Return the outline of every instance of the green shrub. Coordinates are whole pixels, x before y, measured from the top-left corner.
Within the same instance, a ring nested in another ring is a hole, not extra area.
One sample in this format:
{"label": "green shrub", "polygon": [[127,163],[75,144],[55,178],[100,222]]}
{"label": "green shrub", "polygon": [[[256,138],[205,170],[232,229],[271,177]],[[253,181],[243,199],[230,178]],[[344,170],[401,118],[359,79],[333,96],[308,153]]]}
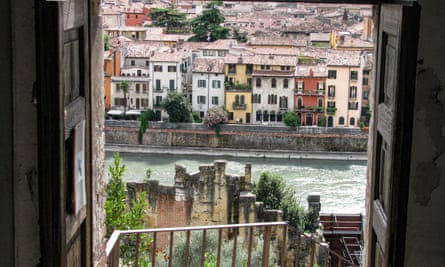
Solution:
{"label": "green shrub", "polygon": [[312,210],[306,211],[301,205],[299,201],[296,197],[296,192],[294,187],[286,185],[281,175],[264,171],[260,176],[259,182],[253,184],[253,192],[256,196],[257,201],[260,201],[264,203],[264,207],[270,209],[279,209],[283,211],[283,220],[288,222],[289,225],[304,231],[313,232],[317,229],[318,213]]}
{"label": "green shrub", "polygon": [[[217,260],[218,236],[217,231],[211,231],[206,232],[206,245],[204,265],[206,267],[216,267]],[[190,239],[190,249],[189,253],[188,266],[200,266],[202,250],[202,242],[203,236],[202,232],[192,232]],[[184,265],[186,242],[186,236],[184,232],[175,234],[172,262],[172,266],[182,266]],[[233,240],[232,240],[222,242],[221,255],[220,267],[228,267],[232,266],[233,252]],[[262,259],[263,241],[263,237],[259,235],[256,246],[252,248],[251,261],[252,259],[251,266],[261,266]],[[243,247],[243,242],[242,238],[238,238],[235,262],[235,266],[246,266],[247,256],[247,249]],[[275,253],[271,250],[269,257],[269,262],[268,266],[272,267],[279,266],[275,263],[276,259]],[[168,266],[168,262],[164,259],[159,258],[156,262],[156,266],[164,267]],[[168,255],[167,251],[164,252]]]}
{"label": "green shrub", "polygon": [[[145,212],[148,206],[146,201],[147,197],[146,192],[142,192],[132,203],[132,208],[127,207],[125,188],[126,186],[122,178],[125,171],[125,165],[121,163],[118,151],[114,155],[114,159],[113,164],[109,166],[109,174],[111,177],[107,185],[106,192],[105,212],[106,216],[106,236],[109,237],[114,230],[142,229],[145,228],[144,220]],[[121,258],[124,265],[132,265],[134,262],[136,251],[135,252],[136,237],[133,235],[121,238]],[[140,253],[146,252],[149,250],[151,241],[146,235],[142,237],[140,247]],[[140,267],[147,263],[147,258],[141,256],[140,261]]]}
{"label": "green shrub", "polygon": [[199,114],[197,112],[193,112],[191,113],[193,120],[193,122],[197,123],[201,123],[203,121]]}
{"label": "green shrub", "polygon": [[284,120],[285,124],[293,129],[294,129],[298,126],[300,126],[300,120],[294,112],[287,112],[286,111]]}
{"label": "green shrub", "polygon": [[139,118],[140,123],[139,136],[138,134],[139,143],[143,144],[142,143],[142,139],[145,132],[149,125],[148,123],[149,121],[153,121],[155,117],[155,114],[153,110],[149,109],[145,110],[147,111],[142,112]]}

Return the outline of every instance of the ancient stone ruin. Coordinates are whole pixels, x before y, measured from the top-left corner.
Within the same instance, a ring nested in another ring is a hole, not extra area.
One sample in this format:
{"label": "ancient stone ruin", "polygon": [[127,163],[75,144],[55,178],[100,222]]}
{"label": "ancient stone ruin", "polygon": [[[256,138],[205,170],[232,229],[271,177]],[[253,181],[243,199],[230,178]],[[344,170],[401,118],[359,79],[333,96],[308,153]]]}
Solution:
{"label": "ancient stone ruin", "polygon": [[174,186],[160,185],[158,180],[149,180],[143,183],[127,183],[129,201],[133,200],[142,191],[146,191],[148,196],[148,227],[164,228],[169,227],[211,225],[280,221],[283,213],[279,210],[264,209],[262,202],[256,202],[256,197],[251,191],[251,163],[246,163],[244,175],[239,176],[226,173],[226,160],[216,160],[212,165],[200,166],[198,172],[188,173],[184,165],[175,165]]}

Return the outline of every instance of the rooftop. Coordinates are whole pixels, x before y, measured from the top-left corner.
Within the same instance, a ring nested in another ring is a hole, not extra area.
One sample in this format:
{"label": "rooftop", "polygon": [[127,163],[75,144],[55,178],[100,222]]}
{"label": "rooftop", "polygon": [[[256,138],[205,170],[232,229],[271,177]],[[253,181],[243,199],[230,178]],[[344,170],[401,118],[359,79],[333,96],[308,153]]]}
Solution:
{"label": "rooftop", "polygon": [[328,52],[328,65],[331,66],[360,66],[360,60],[361,62],[360,54],[361,56],[361,51],[351,50],[341,50],[329,49]]}
{"label": "rooftop", "polygon": [[225,56],[226,63],[238,63],[241,57],[242,59],[242,63],[245,64],[268,65],[287,66],[294,66],[297,62],[297,56],[292,55],[267,55],[263,54],[249,55],[247,56],[243,54],[241,56],[229,55]]}
{"label": "rooftop", "polygon": [[192,68],[192,72],[215,73],[224,73],[224,61],[222,58],[208,57],[200,57],[195,59]]}
{"label": "rooftop", "polygon": [[167,49],[169,50],[155,51],[151,56],[151,61],[154,62],[178,62],[182,59],[186,58],[188,55],[188,51],[178,50],[173,48]]}
{"label": "rooftop", "polygon": [[327,67],[325,63],[320,63],[322,64],[299,65],[297,66],[295,74],[298,77],[326,77],[327,75]]}

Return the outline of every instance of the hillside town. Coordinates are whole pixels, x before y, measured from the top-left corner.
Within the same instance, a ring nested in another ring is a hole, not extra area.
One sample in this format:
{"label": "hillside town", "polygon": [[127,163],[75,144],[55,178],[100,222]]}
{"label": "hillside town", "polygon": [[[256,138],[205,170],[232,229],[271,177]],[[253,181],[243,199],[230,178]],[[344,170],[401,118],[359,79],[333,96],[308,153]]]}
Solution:
{"label": "hillside town", "polygon": [[[229,29],[228,39],[217,39],[217,32],[208,28],[204,40],[190,41],[196,33],[192,26],[180,27],[170,25],[154,26],[150,13],[157,8],[169,8],[185,15],[188,21],[195,18],[208,8],[208,1],[181,0],[176,1],[152,0],[104,0],[102,4],[103,27],[105,35],[104,73],[105,107],[109,118],[119,118],[124,113],[137,115],[148,109],[154,112],[156,121],[168,121],[168,113],[160,107],[162,102],[171,91],[182,94],[190,101],[192,112],[203,118],[213,107],[223,107],[227,110],[229,123],[274,125],[283,123],[284,115],[289,112],[294,112],[303,126],[344,127],[348,128],[367,127],[369,120],[369,93],[373,78],[374,46],[372,6],[368,5],[253,2],[223,2],[215,8],[225,17],[220,26]],[[121,89],[122,82],[127,83],[128,89]]]}

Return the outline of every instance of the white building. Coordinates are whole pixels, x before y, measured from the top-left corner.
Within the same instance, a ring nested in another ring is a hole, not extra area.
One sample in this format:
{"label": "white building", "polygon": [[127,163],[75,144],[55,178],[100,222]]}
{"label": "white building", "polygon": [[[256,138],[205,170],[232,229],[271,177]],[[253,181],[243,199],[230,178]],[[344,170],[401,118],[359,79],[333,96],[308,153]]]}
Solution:
{"label": "white building", "polygon": [[160,105],[163,99],[166,98],[168,93],[171,92],[186,93],[186,87],[183,82],[188,71],[190,63],[190,58],[188,52],[183,50],[179,51],[172,48],[165,48],[167,49],[154,51],[151,55],[150,62],[151,78],[150,95],[152,96],[149,101],[149,104],[155,112],[157,120],[169,115],[166,112],[162,110]]}
{"label": "white building", "polygon": [[280,122],[284,120],[284,113],[294,110],[295,68],[297,61],[297,57],[288,55],[257,55],[249,57],[252,61],[253,66],[252,79],[252,96],[253,122]]}
{"label": "white building", "polygon": [[192,66],[192,97],[191,101],[192,105],[192,111],[200,113],[200,117],[204,117],[208,110],[213,107],[223,106],[225,102],[224,95],[224,60],[221,58],[200,57],[195,59]]}

